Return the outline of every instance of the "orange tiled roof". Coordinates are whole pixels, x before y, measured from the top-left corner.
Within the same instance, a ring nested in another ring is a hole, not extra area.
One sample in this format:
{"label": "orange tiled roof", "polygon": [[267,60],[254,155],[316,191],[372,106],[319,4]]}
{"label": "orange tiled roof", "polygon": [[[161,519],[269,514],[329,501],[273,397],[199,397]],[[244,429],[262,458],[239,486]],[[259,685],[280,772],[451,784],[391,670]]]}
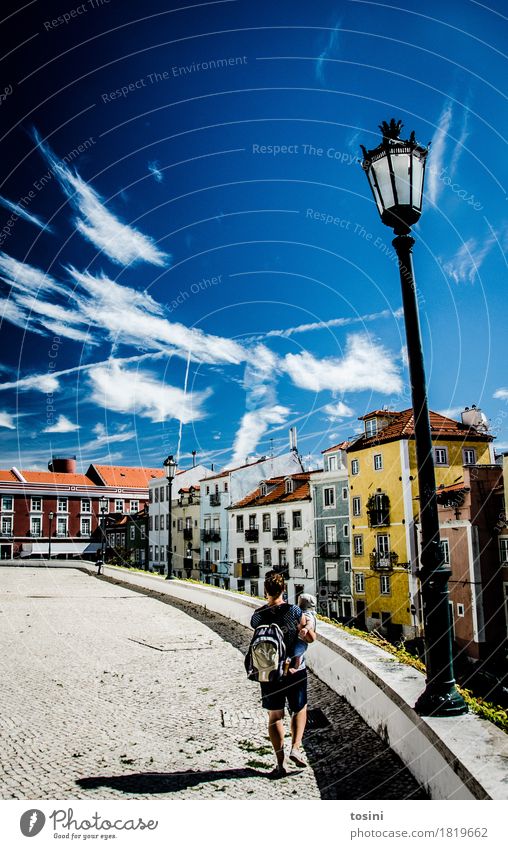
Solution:
{"label": "orange tiled roof", "polygon": [[335,450],[346,450],[349,445],[350,444],[348,440],[345,440],[341,442],[328,448],[321,451],[322,455],[330,451]]}
{"label": "orange tiled roof", "polygon": [[147,488],[150,480],[165,477],[165,473],[163,469],[157,468],[133,467],[124,466],[102,465],[93,464],[93,467],[99,475],[106,486],[142,488]]}
{"label": "orange tiled roof", "polygon": [[0,470],[0,481],[9,481],[9,482],[18,480],[11,470]]}
{"label": "orange tiled roof", "polygon": [[[273,487],[267,494],[263,496],[259,487],[244,498],[232,505],[229,509],[251,506],[259,506],[268,505],[274,503],[284,503],[310,499],[310,489],[309,480],[312,473],[306,472],[283,476],[279,476],[269,479],[264,482],[269,488]],[[285,493],[285,479],[292,478],[294,485],[293,493]]]}
{"label": "orange tiled roof", "polygon": [[[385,442],[414,437],[414,422],[413,411],[411,408],[391,415],[392,421],[374,435],[369,437],[362,435],[355,441],[350,450],[361,448]],[[457,439],[488,442],[493,440],[493,436],[478,431],[462,423],[446,417],[429,410],[429,415],[432,435],[433,439]]]}
{"label": "orange tiled roof", "polygon": [[42,471],[20,470],[21,474],[28,483],[40,483],[63,484],[92,487],[97,485],[86,475],[73,473],[56,473],[49,471]]}
{"label": "orange tiled roof", "polygon": [[396,417],[401,414],[395,411],[383,410],[375,410],[363,416],[359,417],[358,416],[359,420],[365,420],[369,418],[376,417]]}

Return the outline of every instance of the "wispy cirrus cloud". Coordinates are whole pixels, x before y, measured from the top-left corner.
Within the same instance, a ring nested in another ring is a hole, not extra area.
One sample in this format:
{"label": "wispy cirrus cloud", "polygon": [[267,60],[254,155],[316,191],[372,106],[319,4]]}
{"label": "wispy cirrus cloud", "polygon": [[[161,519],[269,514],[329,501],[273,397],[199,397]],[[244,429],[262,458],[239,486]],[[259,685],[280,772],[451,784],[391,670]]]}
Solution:
{"label": "wispy cirrus cloud", "polygon": [[2,196],[0,196],[0,205],[12,212],[18,217],[23,219],[37,227],[48,232],[52,232],[51,228],[48,223],[44,221],[39,217],[30,213],[19,203],[13,202]]}
{"label": "wispy cirrus cloud", "polygon": [[100,447],[114,443],[121,443],[129,441],[136,437],[136,431],[131,429],[129,430],[126,425],[120,425],[116,431],[110,431],[101,423],[97,423],[92,430],[96,437],[83,446],[83,450],[88,450]]}
{"label": "wispy cirrus cloud", "polygon": [[453,115],[453,109],[451,101],[447,101],[444,105],[438,120],[437,126],[431,141],[431,151],[432,153],[427,170],[427,191],[430,201],[434,204],[436,204],[443,187],[441,178],[446,148],[447,137],[452,123]]}
{"label": "wispy cirrus cloud", "polygon": [[55,423],[44,428],[43,431],[45,433],[70,433],[75,432],[80,429],[81,426],[70,421],[65,415],[61,414]]}
{"label": "wispy cirrus cloud", "polygon": [[339,35],[341,23],[340,18],[336,22],[329,35],[327,44],[320,54],[316,62],[315,69],[316,78],[321,84],[325,84],[325,70],[326,60],[337,55],[339,44]]}
{"label": "wispy cirrus cloud", "polygon": [[0,414],[0,427],[5,428],[11,430],[16,430],[16,425],[14,420],[14,416],[8,412],[2,411]]}
{"label": "wispy cirrus cloud", "polygon": [[297,354],[286,354],[282,366],[297,387],[317,392],[327,390],[338,392],[371,390],[387,394],[401,391],[402,383],[396,357],[379,342],[371,340],[366,334],[352,334],[347,337],[345,352],[343,358],[328,358],[318,359],[308,352]]}
{"label": "wispy cirrus cloud", "polygon": [[202,406],[211,393],[211,389],[200,392],[186,392],[182,389],[164,383],[155,375],[149,372],[138,370],[130,370],[112,360],[109,364],[92,367],[88,372],[88,378],[91,390],[90,400],[105,410],[121,413],[137,414],[154,422],[160,422],[170,419],[177,419],[185,424],[204,418],[206,413]]}
{"label": "wispy cirrus cloud", "polygon": [[342,401],[331,403],[326,405],[322,408],[329,421],[337,421],[354,416],[354,411]]}
{"label": "wispy cirrus cloud", "polygon": [[41,151],[51,166],[52,170],[77,214],[75,221],[76,228],[81,235],[115,263],[125,266],[141,261],[160,266],[169,265],[170,256],[158,248],[152,238],[145,235],[136,228],[124,223],[107,208],[101,196],[74,171],[57,158],[47,144],[43,142],[37,132],[33,133]]}
{"label": "wispy cirrus cloud", "polygon": [[148,169],[154,178],[156,182],[162,182],[164,178],[163,174],[159,167],[159,161],[148,162]]}
{"label": "wispy cirrus cloud", "polygon": [[508,400],[508,388],[500,388],[494,392],[493,397],[497,399],[506,400]]}
{"label": "wispy cirrus cloud", "polygon": [[474,283],[477,275],[485,259],[496,241],[496,236],[489,236],[483,242],[473,237],[464,242],[453,257],[445,261],[441,259],[443,272],[456,283]]}
{"label": "wispy cirrus cloud", "polygon": [[265,333],[245,338],[244,342],[250,342],[277,337],[282,338],[288,338],[300,334],[318,330],[337,328],[349,326],[353,324],[361,324],[387,318],[399,318],[399,311],[387,310],[357,316],[345,317],[339,317],[331,319],[306,323],[283,329],[274,329],[270,330]]}

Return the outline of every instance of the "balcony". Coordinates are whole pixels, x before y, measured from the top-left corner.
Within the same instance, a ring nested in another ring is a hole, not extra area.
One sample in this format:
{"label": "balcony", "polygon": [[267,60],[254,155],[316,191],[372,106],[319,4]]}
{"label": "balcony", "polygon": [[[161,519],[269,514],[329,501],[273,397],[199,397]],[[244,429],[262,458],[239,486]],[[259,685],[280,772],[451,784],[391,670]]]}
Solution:
{"label": "balcony", "polygon": [[398,560],[399,558],[397,553],[392,551],[382,553],[375,551],[373,551],[370,556],[370,567],[375,571],[380,571],[382,572],[391,571],[395,565],[398,565]]}
{"label": "balcony", "polygon": [[210,495],[210,506],[215,507],[220,506],[221,502],[221,493],[214,493]]}
{"label": "balcony", "polygon": [[336,540],[332,542],[327,542],[321,543],[319,550],[319,556],[325,559],[334,559],[338,558],[339,554],[339,544]]}
{"label": "balcony", "polygon": [[259,542],[259,526],[252,526],[245,529],[245,542]]}
{"label": "balcony", "polygon": [[216,542],[220,541],[221,537],[219,529],[201,529],[201,540],[204,542]]}
{"label": "balcony", "polygon": [[192,541],[193,535],[193,531],[192,527],[184,527],[183,530],[183,536],[184,540],[188,540]]}
{"label": "balcony", "polygon": [[256,562],[238,562],[235,566],[235,577],[240,578],[258,579],[259,577],[260,564]]}
{"label": "balcony", "polygon": [[272,536],[273,540],[277,542],[282,541],[287,542],[288,538],[288,528],[285,524],[284,526],[278,526],[272,530]]}
{"label": "balcony", "polygon": [[206,560],[199,560],[199,567],[200,573],[205,574],[211,574],[217,572],[217,564],[213,562]]}

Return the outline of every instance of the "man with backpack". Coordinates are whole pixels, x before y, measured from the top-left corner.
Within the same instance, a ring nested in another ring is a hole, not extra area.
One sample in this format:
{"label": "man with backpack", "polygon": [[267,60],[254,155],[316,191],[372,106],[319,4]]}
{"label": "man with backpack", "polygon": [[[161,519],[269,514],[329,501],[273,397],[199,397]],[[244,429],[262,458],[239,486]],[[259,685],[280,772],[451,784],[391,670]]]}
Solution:
{"label": "man with backpack", "polygon": [[261,683],[262,706],[269,711],[268,731],[278,764],[269,777],[280,778],[287,774],[284,765],[284,727],[283,722],[286,700],[291,714],[291,726],[292,746],[289,758],[300,767],[305,767],[307,763],[300,748],[307,719],[307,674],[304,657],[299,667],[291,676],[287,675],[300,629],[306,629],[303,638],[308,644],[316,639],[315,631],[309,627],[306,618],[299,607],[285,602],[283,596],[285,586],[283,576],[271,570],[265,577],[264,587],[267,604],[255,611],[251,619],[251,625],[255,631],[245,662],[248,677]]}

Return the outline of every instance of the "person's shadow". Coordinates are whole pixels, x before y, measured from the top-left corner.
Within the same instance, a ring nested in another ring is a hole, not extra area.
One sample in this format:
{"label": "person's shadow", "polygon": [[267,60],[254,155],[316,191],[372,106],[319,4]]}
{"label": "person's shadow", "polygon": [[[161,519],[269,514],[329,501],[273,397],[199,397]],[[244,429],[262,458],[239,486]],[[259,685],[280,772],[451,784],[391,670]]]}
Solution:
{"label": "person's shadow", "polygon": [[76,782],[79,787],[86,790],[93,790],[102,787],[106,787],[129,794],[146,794],[173,793],[209,782],[224,781],[258,777],[267,778],[269,773],[250,768],[237,768],[235,769],[196,771],[192,770],[172,773],[134,773],[125,775],[93,776],[78,779]]}

